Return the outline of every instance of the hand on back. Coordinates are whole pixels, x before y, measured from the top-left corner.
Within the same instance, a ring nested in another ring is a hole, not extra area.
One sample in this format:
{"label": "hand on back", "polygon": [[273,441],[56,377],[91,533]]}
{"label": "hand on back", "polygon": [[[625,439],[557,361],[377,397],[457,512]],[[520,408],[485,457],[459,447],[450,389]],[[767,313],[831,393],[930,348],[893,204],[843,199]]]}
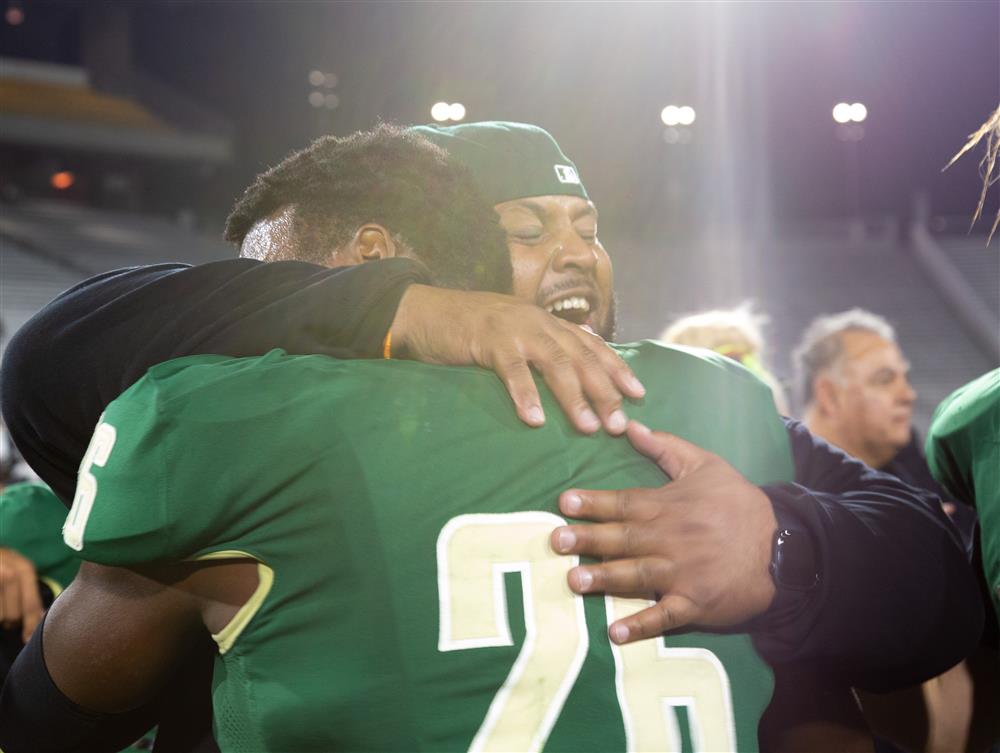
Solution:
{"label": "hand on back", "polygon": [[576,567],[569,572],[569,586],[577,593],[605,592],[616,596],[646,598],[656,601],[654,605],[610,626],[610,637],[619,644],[652,637],[686,625],[729,626],[743,622],[765,611],[774,597],[774,585],[769,572],[772,541],[777,524],[769,498],[723,459],[676,436],[651,430],[633,420],[628,426],[627,436],[637,450],[656,462],[673,481],[659,488],[601,491],[571,490],[560,495],[560,510],[568,516],[596,521],[594,525],[578,525],[556,528],[550,539],[555,552],[605,558],[603,563]]}
{"label": "hand on back", "polygon": [[405,293],[392,326],[392,349],[421,362],[457,365],[476,365],[495,371],[503,382],[522,421],[531,426],[540,426],[546,420],[530,367],[537,369],[576,429],[590,434],[603,426],[611,434],[623,434],[627,420],[621,408],[623,397],[639,398],[645,390],[623,360],[598,335],[556,317],[537,306],[501,294],[440,289],[414,284]]}

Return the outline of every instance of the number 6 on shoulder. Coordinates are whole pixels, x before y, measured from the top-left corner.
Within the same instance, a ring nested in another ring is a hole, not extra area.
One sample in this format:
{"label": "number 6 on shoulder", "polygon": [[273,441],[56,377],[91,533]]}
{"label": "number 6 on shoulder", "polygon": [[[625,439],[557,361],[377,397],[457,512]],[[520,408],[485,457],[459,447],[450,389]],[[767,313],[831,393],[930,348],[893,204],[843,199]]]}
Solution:
{"label": "number 6 on shoulder", "polygon": [[97,480],[91,472],[92,466],[104,467],[108,460],[117,438],[117,431],[113,425],[100,421],[97,426],[80,466],[76,490],[72,506],[63,527],[63,537],[66,545],[77,551],[82,550],[84,533],[97,493]]}

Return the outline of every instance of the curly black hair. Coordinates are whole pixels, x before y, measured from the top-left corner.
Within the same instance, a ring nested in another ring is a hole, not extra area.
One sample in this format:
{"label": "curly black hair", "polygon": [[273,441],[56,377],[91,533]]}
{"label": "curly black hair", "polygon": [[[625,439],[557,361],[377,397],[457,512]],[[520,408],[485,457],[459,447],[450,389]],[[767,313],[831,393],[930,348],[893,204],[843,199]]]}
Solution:
{"label": "curly black hair", "polygon": [[239,246],[256,223],[284,207],[294,207],[294,248],[290,258],[324,264],[334,249],[349,241],[358,228],[369,221],[385,226],[428,267],[437,284],[444,287],[510,292],[512,273],[508,249],[495,211],[480,195],[467,169],[450,159],[446,152],[425,138],[394,125],[384,124],[344,137],[325,136],[258,176],[236,203],[226,223],[225,238]]}

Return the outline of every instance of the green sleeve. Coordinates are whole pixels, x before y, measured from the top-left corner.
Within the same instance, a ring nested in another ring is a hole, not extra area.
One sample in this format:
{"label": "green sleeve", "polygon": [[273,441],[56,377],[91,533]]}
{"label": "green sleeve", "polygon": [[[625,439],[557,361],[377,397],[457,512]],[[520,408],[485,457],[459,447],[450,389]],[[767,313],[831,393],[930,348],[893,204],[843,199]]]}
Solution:
{"label": "green sleeve", "polygon": [[287,421],[291,404],[302,400],[302,369],[288,369],[291,363],[338,362],[320,357],[290,357],[278,350],[261,357],[231,359],[215,356],[188,357],[158,365],[107,408],[98,425],[80,471],[76,497],[63,534],[66,542],[85,559],[107,565],[132,565],[160,561],[178,561],[227,550],[249,551],[277,527],[258,524],[273,513],[267,502],[276,490],[295,482],[309,456],[301,453],[302,444],[322,441]]}
{"label": "green sleeve", "polygon": [[84,559],[106,565],[142,564],[163,558],[169,534],[163,501],[169,472],[165,461],[166,423],[159,415],[159,395],[156,381],[147,375],[109,405],[99,421],[80,467],[74,501],[63,530],[64,541]]}

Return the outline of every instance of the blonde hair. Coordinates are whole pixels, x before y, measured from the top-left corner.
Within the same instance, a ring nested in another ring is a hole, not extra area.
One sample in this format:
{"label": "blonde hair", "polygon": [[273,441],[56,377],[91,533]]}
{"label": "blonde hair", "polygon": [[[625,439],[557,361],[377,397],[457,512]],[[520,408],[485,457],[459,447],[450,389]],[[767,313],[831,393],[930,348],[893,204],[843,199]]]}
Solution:
{"label": "blonde hair", "polygon": [[714,350],[727,346],[739,346],[747,352],[758,356],[762,353],[764,345],[762,328],[768,321],[768,316],[753,312],[752,303],[746,302],[732,309],[716,309],[684,316],[671,324],[661,333],[660,338],[663,342],[697,347],[702,347]]}
{"label": "blonde hair", "polygon": [[771,388],[777,410],[783,415],[789,415],[789,406],[784,389],[764,364],[763,354],[765,345],[762,330],[769,320],[768,316],[754,311],[752,302],[748,301],[732,309],[716,309],[684,316],[669,325],[658,338],[664,343],[706,348],[738,361],[748,368]]}

